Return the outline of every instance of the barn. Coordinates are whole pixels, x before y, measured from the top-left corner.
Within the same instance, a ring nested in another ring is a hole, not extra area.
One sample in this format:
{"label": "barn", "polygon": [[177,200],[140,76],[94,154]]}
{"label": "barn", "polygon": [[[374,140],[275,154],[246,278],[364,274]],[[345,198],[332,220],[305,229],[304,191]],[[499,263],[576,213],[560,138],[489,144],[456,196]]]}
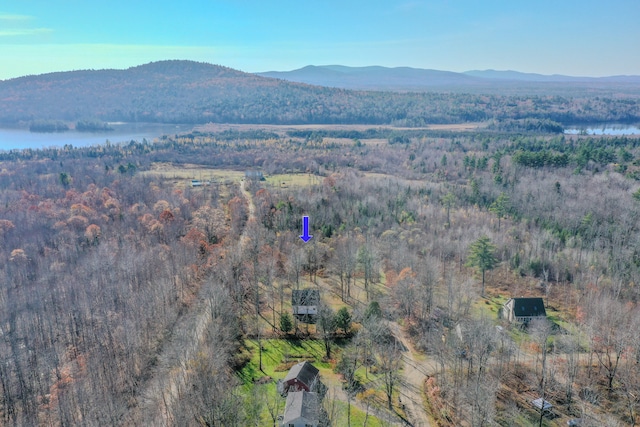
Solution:
{"label": "barn", "polygon": [[297,364],[292,367],[283,381],[283,389],[284,393],[289,393],[295,391],[313,391],[317,390],[320,383],[319,378],[319,370],[309,362],[305,361]]}

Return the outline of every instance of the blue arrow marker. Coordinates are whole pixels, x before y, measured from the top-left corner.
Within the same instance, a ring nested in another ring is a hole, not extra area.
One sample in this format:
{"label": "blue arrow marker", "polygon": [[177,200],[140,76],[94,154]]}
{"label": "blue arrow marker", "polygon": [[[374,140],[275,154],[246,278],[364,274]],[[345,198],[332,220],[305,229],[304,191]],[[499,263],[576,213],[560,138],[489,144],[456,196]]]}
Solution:
{"label": "blue arrow marker", "polygon": [[302,219],[302,224],[303,234],[299,236],[304,242],[308,242],[313,236],[309,234],[309,217],[307,216],[303,216]]}

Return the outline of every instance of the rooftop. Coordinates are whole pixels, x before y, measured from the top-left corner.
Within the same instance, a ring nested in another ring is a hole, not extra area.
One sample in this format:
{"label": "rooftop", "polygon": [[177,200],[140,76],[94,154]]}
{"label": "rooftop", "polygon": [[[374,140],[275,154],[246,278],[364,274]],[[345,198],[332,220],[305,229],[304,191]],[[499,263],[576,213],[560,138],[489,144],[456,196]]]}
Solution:
{"label": "rooftop", "polygon": [[288,373],[284,380],[285,383],[293,379],[297,379],[308,387],[310,387],[317,377],[319,373],[318,369],[310,363],[306,361],[297,364],[292,367],[291,368]]}
{"label": "rooftop", "polygon": [[303,417],[305,420],[317,425],[319,418],[318,398],[317,393],[301,391],[299,392],[293,392],[288,394],[283,417],[282,424],[286,425],[290,422]]}
{"label": "rooftop", "polygon": [[512,298],[513,302],[513,312],[515,316],[523,317],[546,316],[546,312],[542,298]]}
{"label": "rooftop", "polygon": [[292,306],[315,306],[319,305],[320,297],[319,290],[315,289],[306,289],[302,290],[292,290]]}

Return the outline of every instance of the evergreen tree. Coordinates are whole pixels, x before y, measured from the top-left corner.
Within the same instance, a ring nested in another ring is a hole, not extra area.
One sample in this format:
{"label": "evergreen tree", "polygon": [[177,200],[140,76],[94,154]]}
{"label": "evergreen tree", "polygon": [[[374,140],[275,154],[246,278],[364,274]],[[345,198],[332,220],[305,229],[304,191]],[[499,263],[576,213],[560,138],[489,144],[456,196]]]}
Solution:
{"label": "evergreen tree", "polygon": [[497,215],[498,219],[498,230],[500,230],[500,226],[501,220],[506,214],[508,210],[509,206],[509,197],[503,192],[501,192],[497,199],[490,205],[489,210]]}
{"label": "evergreen tree", "polygon": [[454,195],[450,192],[448,192],[443,198],[441,203],[445,206],[447,214],[447,222],[446,224],[447,228],[451,226],[450,219],[450,211],[453,206],[455,206],[456,199]]}
{"label": "evergreen tree", "polygon": [[371,319],[376,320],[382,318],[382,311],[380,305],[377,301],[372,301],[368,306],[364,314],[364,318],[365,320],[369,320]]}
{"label": "evergreen tree", "polygon": [[343,307],[338,310],[335,317],[335,320],[337,328],[342,329],[345,335],[347,334],[350,328],[352,319],[351,315],[346,307]]}
{"label": "evergreen tree", "polygon": [[469,254],[466,265],[470,267],[478,268],[482,274],[482,291],[481,295],[484,296],[485,282],[485,272],[494,268],[498,261],[495,255],[496,248],[487,236],[482,236],[470,245]]}
{"label": "evergreen tree", "polygon": [[286,312],[285,312],[281,314],[280,319],[280,327],[281,331],[287,334],[293,329],[293,322],[290,314]]}

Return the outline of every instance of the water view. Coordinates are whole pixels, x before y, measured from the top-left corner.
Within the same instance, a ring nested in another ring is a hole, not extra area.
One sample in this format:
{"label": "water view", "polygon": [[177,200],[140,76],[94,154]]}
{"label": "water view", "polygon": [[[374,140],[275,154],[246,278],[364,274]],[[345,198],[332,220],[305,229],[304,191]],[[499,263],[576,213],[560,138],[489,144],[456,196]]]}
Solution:
{"label": "water view", "polygon": [[37,149],[55,147],[62,147],[67,144],[79,147],[103,144],[108,140],[112,143],[128,142],[132,140],[141,141],[145,138],[149,141],[166,134],[175,134],[192,130],[192,125],[159,124],[145,123],[109,123],[114,130],[110,131],[90,132],[78,132],[74,130],[58,133],[39,133],[31,132],[27,129],[0,129],[0,150],[23,149],[28,148]]}
{"label": "water view", "polygon": [[581,127],[575,126],[564,130],[564,134],[581,135],[640,135],[640,125],[631,126],[629,125],[619,125],[605,124],[607,125],[593,126],[587,126]]}

